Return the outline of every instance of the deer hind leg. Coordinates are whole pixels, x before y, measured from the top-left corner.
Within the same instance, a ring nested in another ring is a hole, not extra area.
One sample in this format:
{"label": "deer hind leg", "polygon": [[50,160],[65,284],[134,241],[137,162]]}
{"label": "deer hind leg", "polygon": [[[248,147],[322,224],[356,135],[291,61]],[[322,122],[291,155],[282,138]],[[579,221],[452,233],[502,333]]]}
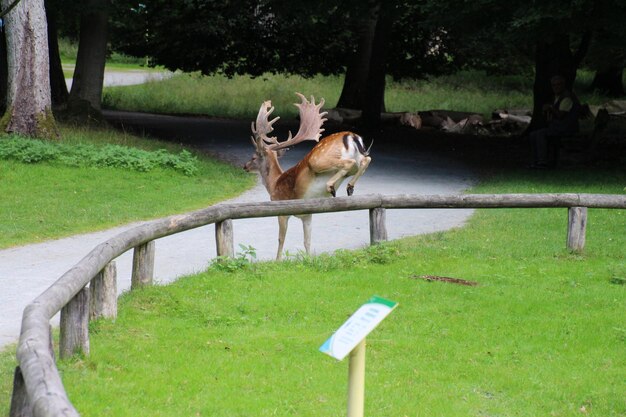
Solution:
{"label": "deer hind leg", "polygon": [[282,256],[285,239],[286,233],[287,232],[289,216],[278,216],[279,228],[278,249],[276,259],[278,261],[282,260]]}
{"label": "deer hind leg", "polygon": [[353,169],[357,162],[353,159],[344,159],[339,162],[340,166],[336,174],[329,179],[326,184],[327,191],[334,197],[336,196],[336,187],[349,173]]}
{"label": "deer hind leg", "polygon": [[302,221],[303,225],[304,243],[305,250],[307,255],[311,255],[311,230],[312,218],[312,214],[305,215],[299,216]]}
{"label": "deer hind leg", "polygon": [[352,195],[354,190],[354,186],[357,180],[361,177],[368,167],[371,161],[371,157],[367,156],[361,160],[360,164],[356,174],[352,177],[348,183],[347,187],[347,191],[348,197]]}

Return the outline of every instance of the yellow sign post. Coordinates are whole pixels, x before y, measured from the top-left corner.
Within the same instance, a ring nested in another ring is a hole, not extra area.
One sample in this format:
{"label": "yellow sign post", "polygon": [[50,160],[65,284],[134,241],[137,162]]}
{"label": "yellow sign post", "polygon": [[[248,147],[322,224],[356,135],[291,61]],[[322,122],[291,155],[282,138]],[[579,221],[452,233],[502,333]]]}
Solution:
{"label": "yellow sign post", "polygon": [[349,353],[348,408],[347,417],[364,417],[365,369],[366,336],[389,314],[397,307],[398,303],[375,296],[363,305],[320,347],[320,351],[342,361]]}

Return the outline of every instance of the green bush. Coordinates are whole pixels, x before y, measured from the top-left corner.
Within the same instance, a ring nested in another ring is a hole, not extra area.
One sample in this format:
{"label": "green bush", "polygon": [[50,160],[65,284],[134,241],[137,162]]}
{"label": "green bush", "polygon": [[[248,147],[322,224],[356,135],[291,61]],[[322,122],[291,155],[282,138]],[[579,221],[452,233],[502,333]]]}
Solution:
{"label": "green bush", "polygon": [[17,136],[11,136],[6,139],[0,140],[0,159],[11,160],[27,163],[54,162],[73,167],[92,167],[103,168],[108,167],[126,169],[141,172],[148,172],[158,168],[175,170],[189,176],[195,175],[198,171],[197,158],[184,149],[178,154],[173,154],[163,149],[155,151],[149,151],[118,145],[105,145],[100,147],[89,144],[69,145],[24,138]]}

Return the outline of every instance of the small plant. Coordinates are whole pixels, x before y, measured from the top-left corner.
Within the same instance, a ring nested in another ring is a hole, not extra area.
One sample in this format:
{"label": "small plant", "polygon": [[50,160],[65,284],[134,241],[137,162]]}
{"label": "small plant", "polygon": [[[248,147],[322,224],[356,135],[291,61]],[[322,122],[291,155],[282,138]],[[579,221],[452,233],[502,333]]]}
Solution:
{"label": "small plant", "polygon": [[399,249],[395,246],[390,244],[382,243],[381,243],[367,247],[363,252],[367,262],[377,264],[388,264],[400,257],[400,253]]}
{"label": "small plant", "polygon": [[218,271],[232,273],[249,267],[256,258],[256,250],[254,247],[240,244],[241,252],[237,252],[236,256],[232,257],[226,256],[219,256],[211,261],[209,268]]}
{"label": "small plant", "polygon": [[182,173],[187,176],[194,176],[198,171],[198,159],[187,150],[183,150],[178,154],[174,154],[162,149],[155,151],[149,151],[118,145],[106,145],[100,147],[86,144],[70,145],[25,138],[17,136],[11,136],[6,139],[0,140],[0,159],[13,160],[25,163],[53,162],[72,167],[121,168],[141,172],[148,172],[158,168],[169,169]]}
{"label": "small plant", "polygon": [[285,257],[288,261],[316,271],[323,272],[344,268],[355,267],[363,267],[372,264],[387,264],[399,259],[401,259],[401,251],[394,245],[390,243],[380,243],[356,251],[340,249],[331,254],[322,254],[315,256],[310,256],[301,250],[296,253],[285,252]]}

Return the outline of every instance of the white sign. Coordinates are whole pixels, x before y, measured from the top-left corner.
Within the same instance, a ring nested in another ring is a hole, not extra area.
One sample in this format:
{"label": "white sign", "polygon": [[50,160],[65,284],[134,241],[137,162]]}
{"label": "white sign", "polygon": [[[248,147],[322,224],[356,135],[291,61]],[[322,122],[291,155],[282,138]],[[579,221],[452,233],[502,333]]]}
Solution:
{"label": "white sign", "polygon": [[343,360],[381,321],[394,310],[398,303],[380,297],[374,296],[363,305],[321,346],[320,351],[329,355],[339,360]]}

